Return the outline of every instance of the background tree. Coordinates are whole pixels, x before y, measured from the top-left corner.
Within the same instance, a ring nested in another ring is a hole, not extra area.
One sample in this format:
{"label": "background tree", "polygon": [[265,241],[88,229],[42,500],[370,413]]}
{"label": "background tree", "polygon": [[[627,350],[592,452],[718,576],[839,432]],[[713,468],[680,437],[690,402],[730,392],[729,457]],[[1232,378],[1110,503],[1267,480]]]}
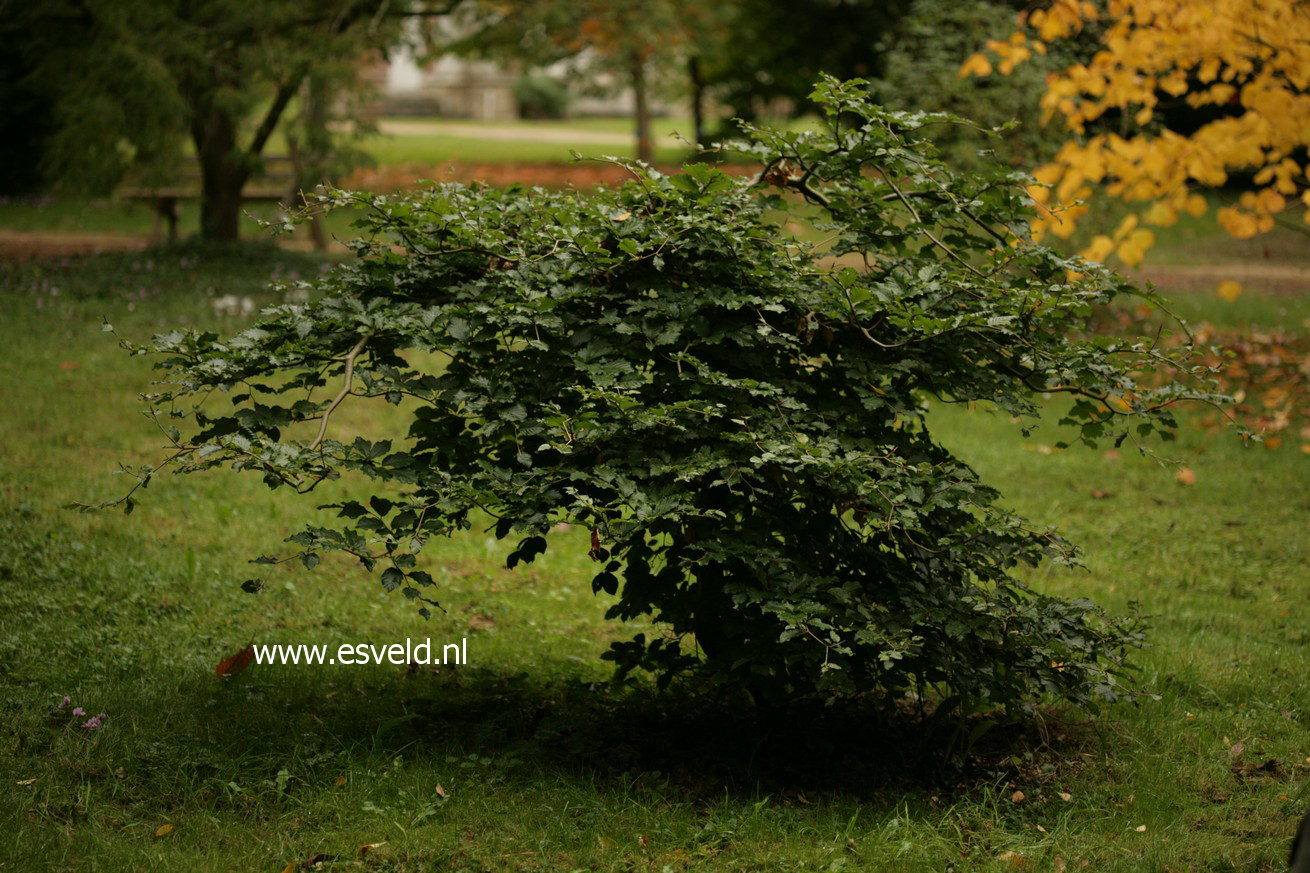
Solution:
{"label": "background tree", "polygon": [[[54,129],[46,144],[43,168],[48,177],[66,186],[106,191],[133,166],[162,177],[181,159],[188,141],[201,170],[201,236],[213,240],[237,239],[242,189],[251,177],[281,120],[311,74],[345,83],[354,81],[355,61],[369,50],[382,50],[403,38],[401,22],[408,17],[441,14],[456,0],[441,4],[379,0],[199,0],[53,0],[6,10],[6,41],[20,40],[33,78],[45,84],[54,100]],[[332,112],[339,104],[334,102],[319,109]]]}
{"label": "background tree", "polygon": [[[955,166],[974,166],[988,162],[977,155],[979,149],[993,150],[1002,161],[1015,167],[1035,167],[1052,157],[1065,137],[1058,131],[1044,124],[1039,100],[1048,73],[1073,59],[1054,54],[1034,60],[1008,77],[962,78],[959,74],[960,60],[982,47],[987,39],[1007,38],[1013,31],[1015,11],[1009,4],[987,0],[915,0],[895,26],[882,61],[882,73],[874,82],[874,97],[889,108],[908,111],[945,112],[968,117],[983,130],[956,124],[941,125],[927,131]],[[987,135],[988,131],[1012,124],[1003,137]]]}
{"label": "background tree", "polygon": [[570,61],[578,83],[610,74],[631,91],[637,159],[650,163],[654,157],[650,103],[654,93],[685,89],[657,88],[657,82],[665,81],[691,57],[700,57],[696,47],[703,44],[704,25],[715,15],[714,6],[690,0],[651,0],[637,4],[623,0],[526,0],[519,2],[484,0],[469,7],[448,47],[457,51],[513,60],[537,67]]}
{"label": "background tree", "polygon": [[771,116],[800,114],[813,109],[807,100],[816,78],[825,73],[841,78],[861,77],[875,79],[882,75],[884,55],[892,46],[894,29],[911,4],[910,0],[798,0],[784,3],[777,0],[733,0],[725,11],[727,33],[712,54],[704,54],[704,80],[732,116],[750,120]]}
{"label": "background tree", "polygon": [[[966,61],[964,75],[1007,74],[1032,56],[1090,31],[1097,45],[1093,54],[1050,78],[1042,102],[1047,117],[1059,116],[1071,135],[1051,161],[1037,170],[1033,196],[1048,209],[1037,230],[1069,238],[1088,207],[1075,203],[1098,191],[1138,206],[1112,234],[1097,235],[1084,253],[1097,261],[1114,254],[1129,266],[1138,263],[1155,238],[1142,224],[1171,225],[1181,212],[1204,215],[1208,202],[1197,192],[1237,181],[1245,190],[1236,204],[1218,209],[1217,220],[1230,235],[1245,239],[1270,230],[1299,202],[1308,207],[1306,151],[1310,138],[1310,7],[1296,0],[1214,0],[1202,4],[1184,0],[1109,0],[1105,5],[1078,0],[1059,0],[1019,17],[1023,30]],[[1307,222],[1288,219],[1285,224],[1305,231]],[[1229,284],[1229,296],[1241,290]]]}
{"label": "background tree", "polygon": [[47,84],[33,75],[37,68],[36,59],[26,51],[26,38],[16,30],[5,26],[0,16],[0,196],[27,194],[39,190],[44,180],[38,169],[42,155],[54,126],[53,94]]}

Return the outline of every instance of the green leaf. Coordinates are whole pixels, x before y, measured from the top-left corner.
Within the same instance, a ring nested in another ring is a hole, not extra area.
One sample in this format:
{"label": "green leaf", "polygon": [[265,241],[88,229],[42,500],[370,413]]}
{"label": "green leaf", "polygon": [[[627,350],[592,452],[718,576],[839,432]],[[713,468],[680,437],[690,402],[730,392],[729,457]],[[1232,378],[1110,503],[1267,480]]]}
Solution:
{"label": "green leaf", "polygon": [[401,586],[406,576],[401,570],[391,567],[383,571],[381,578],[381,583],[384,589],[389,592],[394,590]]}

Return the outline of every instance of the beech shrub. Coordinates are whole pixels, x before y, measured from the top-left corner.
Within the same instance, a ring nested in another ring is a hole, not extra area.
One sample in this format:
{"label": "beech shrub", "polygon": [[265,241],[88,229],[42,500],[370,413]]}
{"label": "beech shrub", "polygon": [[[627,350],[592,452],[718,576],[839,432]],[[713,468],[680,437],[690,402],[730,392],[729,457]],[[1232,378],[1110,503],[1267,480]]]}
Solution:
{"label": "beech shrub", "polygon": [[[594,590],[611,595],[608,618],[652,622],[659,632],[620,643],[605,654],[623,677],[635,669],[749,690],[760,701],[858,697],[893,705],[912,696],[971,711],[987,708],[1019,713],[1046,699],[1088,707],[1133,696],[1126,657],[1143,640],[1139,621],[1033,591],[1015,574],[1020,565],[1077,560],[1066,542],[997,506],[998,492],[932,437],[933,405],[974,403],[1029,422],[1050,408],[1073,442],[1137,441],[1175,428],[1174,403],[1206,395],[1180,381],[1143,380],[1145,369],[1188,366],[1155,338],[1114,339],[1090,331],[1094,310],[1135,289],[1103,268],[1033,242],[1028,177],[1002,166],[961,175],[941,163],[921,132],[957,118],[886,111],[869,101],[864,83],[826,79],[813,95],[828,114],[824,130],[793,132],[744,126],[746,140],[732,147],[760,160],[758,176],[738,179],[702,162],[671,176],[633,162],[623,187],[584,192],[446,184],[389,196],[330,191],[315,207],[363,209],[353,259],[309,283],[310,303],[274,306],[236,336],[177,330],[131,351],[158,354],[165,375],[148,401],[175,446],[164,463],[135,473],[142,484],[167,466],[186,473],[218,467],[260,474],[270,488],[307,495],[319,482],[350,473],[359,497],[326,507],[325,522],[290,535],[296,557],[311,569],[325,552],[346,552],[429,616],[441,594],[423,563],[441,560],[433,541],[471,527],[490,527],[506,544],[508,566],[529,562],[556,543],[561,522],[589,530]],[[408,425],[383,440],[338,438],[337,408],[366,402],[398,404]]]}

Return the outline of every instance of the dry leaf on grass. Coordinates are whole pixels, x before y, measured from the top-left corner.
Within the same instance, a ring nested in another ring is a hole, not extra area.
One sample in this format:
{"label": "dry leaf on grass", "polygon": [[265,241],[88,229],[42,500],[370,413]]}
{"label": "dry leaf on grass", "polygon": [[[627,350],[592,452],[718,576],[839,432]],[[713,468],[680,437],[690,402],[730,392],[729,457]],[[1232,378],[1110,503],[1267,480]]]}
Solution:
{"label": "dry leaf on grass", "polygon": [[220,678],[233,675],[247,669],[254,657],[254,650],[253,645],[248,645],[236,653],[218,663],[215,669],[215,674]]}

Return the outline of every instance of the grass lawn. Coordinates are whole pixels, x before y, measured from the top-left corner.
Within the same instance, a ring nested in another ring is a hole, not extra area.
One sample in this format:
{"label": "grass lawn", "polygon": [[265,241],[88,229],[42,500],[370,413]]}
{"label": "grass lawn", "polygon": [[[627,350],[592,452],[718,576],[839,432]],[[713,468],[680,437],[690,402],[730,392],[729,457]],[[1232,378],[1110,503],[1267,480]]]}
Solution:
{"label": "grass lawn", "polygon": [[[364,139],[361,146],[379,165],[398,164],[438,165],[453,162],[474,164],[508,162],[569,162],[574,151],[590,156],[610,155],[634,158],[636,153],[632,119],[624,118],[603,118],[552,121],[474,122],[446,119],[433,119],[436,130],[423,130],[420,119],[396,121],[404,132],[379,132]],[[687,119],[655,118],[652,122],[656,162],[675,164],[685,160],[690,150],[670,137],[675,131],[685,138],[691,138],[691,124]],[[577,134],[576,142],[567,139],[570,132]]]}
{"label": "grass lawn", "polygon": [[[251,478],[219,473],[157,480],[134,513],[76,514],[60,505],[115,496],[127,489],[113,465],[157,460],[160,437],[137,411],[152,374],[148,359],[127,357],[100,328],[102,315],[133,339],[188,323],[233,332],[245,322],[213,308],[224,294],[273,302],[267,279],[313,275],[321,263],[307,255],[250,246],[232,253],[187,248],[0,266],[5,411],[0,425],[0,729],[0,870],[278,870],[323,855],[322,869],[479,871],[890,870],[1279,871],[1295,821],[1310,799],[1310,629],[1304,606],[1310,596],[1310,458],[1290,444],[1275,452],[1193,426],[1168,450],[1196,473],[1195,485],[1180,485],[1171,469],[1129,451],[1056,450],[1053,427],[1024,440],[1008,419],[980,410],[937,410],[939,433],[1034,521],[1057,524],[1086,548],[1086,571],[1038,570],[1033,581],[1044,590],[1094,599],[1119,612],[1137,601],[1154,625],[1140,678],[1160,699],[1087,716],[1053,711],[1040,727],[989,734],[967,772],[942,774],[934,752],[907,731],[836,713],[801,710],[772,721],[684,696],[612,690],[597,656],[626,631],[603,620],[604,603],[592,596],[585,532],[561,532],[539,562],[509,573],[501,545],[480,531],[432,547],[428,559],[447,611],[426,622],[353,565],[328,559],[314,571],[247,565],[353,482],[299,504]],[[213,665],[247,643],[387,643],[412,637],[468,641],[468,667],[258,666],[220,682]],[[1186,304],[1204,316],[1304,330],[1310,299],[1268,296],[1253,286],[1233,305],[1202,294]],[[384,433],[389,411],[342,407],[341,426]],[[106,723],[92,732],[55,706],[64,695]],[[242,594],[241,580],[262,574],[263,592]]]}

